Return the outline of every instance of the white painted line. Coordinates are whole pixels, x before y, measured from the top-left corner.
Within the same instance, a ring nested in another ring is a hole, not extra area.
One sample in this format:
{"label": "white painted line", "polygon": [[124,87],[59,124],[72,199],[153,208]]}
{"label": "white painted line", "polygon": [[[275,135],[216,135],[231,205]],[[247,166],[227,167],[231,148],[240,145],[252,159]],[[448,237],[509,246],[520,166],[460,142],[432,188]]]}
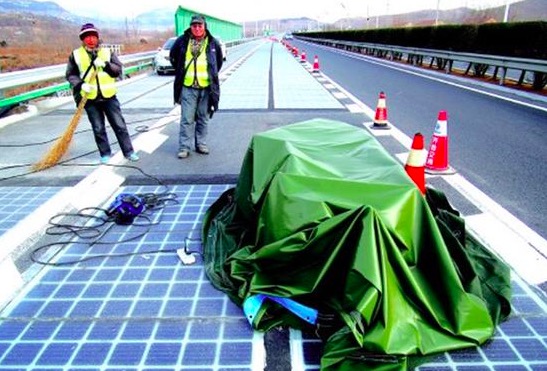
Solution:
{"label": "white painted line", "polygon": [[[547,265],[547,241],[525,224],[511,214],[464,178],[457,173],[445,178],[451,185],[482,211],[493,215],[504,224],[506,229],[510,229],[515,233],[528,242],[528,249],[532,248],[545,257],[545,262]],[[543,268],[547,267],[545,264]]]}
{"label": "white painted line", "polygon": [[[532,284],[541,283],[536,281],[540,279],[547,280],[547,241],[534,231],[506,210],[469,182],[462,176],[458,174],[451,174],[444,177],[445,181],[454,188],[481,211],[488,215],[484,217],[498,220],[502,228],[507,229],[511,231],[522,240],[527,242],[519,245],[522,255],[528,264],[528,270],[545,271],[545,275],[537,272],[523,272],[521,276],[533,280]],[[370,127],[372,123],[364,122],[363,126],[375,136],[391,135],[406,148],[410,149],[412,143],[412,139],[395,127],[392,123],[388,123],[390,130],[375,130]],[[331,79],[325,76],[335,86],[357,105],[361,107],[366,116],[373,120],[376,111],[367,106],[362,102]],[[520,268],[520,263],[508,260],[509,263]],[[482,228],[474,226],[478,232],[482,232]],[[533,105],[523,104],[531,107],[540,109],[541,108]],[[518,237],[512,236],[513,242]],[[422,76],[421,74],[405,71],[411,73]],[[457,84],[449,83],[449,84],[458,86]],[[513,260],[517,259],[511,256]],[[530,257],[539,258],[534,259]]]}
{"label": "white painted line", "polygon": [[340,92],[334,92],[333,95],[335,98],[340,99],[346,98],[346,95],[344,93]]}
{"label": "white painted line", "polygon": [[395,155],[396,158],[403,164],[405,164],[407,159],[410,152],[406,152],[404,153],[400,153]]}
{"label": "white painted line", "polygon": [[22,288],[24,282],[19,272],[13,262],[11,258],[9,258],[0,262],[0,282],[3,282],[0,286],[0,308],[3,308],[6,303],[10,300],[15,292]]}
{"label": "white painted line", "polygon": [[166,135],[156,132],[149,132],[140,135],[133,141],[133,145],[136,150],[141,150],[149,154],[153,153],[156,149],[160,147],[169,137]]}
{"label": "white painted line", "polygon": [[48,222],[50,218],[67,209],[66,200],[73,198],[74,192],[72,188],[64,188],[40,206],[38,208],[0,236],[0,261],[1,261],[15,250],[24,246],[30,245],[43,234],[44,224]]}
{"label": "white painted line", "polygon": [[363,60],[373,64],[379,65],[383,67],[390,68],[405,73],[417,76],[466,90],[516,104],[539,110],[547,113],[547,108],[497,94],[488,92],[458,83],[435,77],[425,73],[409,70],[409,66],[405,68],[401,67],[396,63],[387,60],[379,61],[371,57],[362,55],[356,55],[352,53],[342,51],[338,49],[328,48],[330,50],[354,59]]}
{"label": "white painted line", "polygon": [[258,331],[254,331],[253,335],[252,344],[252,351],[251,370],[264,370],[266,366],[266,351],[264,343],[264,334]]}
{"label": "white painted line", "polygon": [[469,216],[465,218],[466,226],[483,244],[487,246],[503,260],[521,277],[529,283],[536,285],[547,281],[547,259],[535,250],[529,248],[528,242],[508,228],[504,223],[489,213],[484,213],[479,215]]}
{"label": "white painted line", "polygon": [[304,371],[305,362],[304,359],[303,351],[302,336],[300,330],[295,329],[291,328],[289,330],[290,334],[289,338],[290,346],[291,368],[292,371]]}
{"label": "white painted line", "polygon": [[332,90],[336,88],[333,84],[329,83],[324,84],[322,85],[327,89]]}
{"label": "white painted line", "polygon": [[348,111],[352,113],[363,113],[363,111],[361,107],[359,105],[355,104],[347,104],[345,105]]}
{"label": "white painted line", "polygon": [[529,285],[526,285],[520,277],[516,276],[515,276],[511,278],[518,282],[518,287],[525,292],[527,297],[531,298],[541,309],[542,313],[546,313],[547,311],[547,301],[544,300],[544,296],[539,296],[537,292]]}
{"label": "white painted line", "polygon": [[[108,166],[101,166],[73,187],[75,196],[70,202],[71,205],[78,210],[88,207],[96,207],[100,205],[114,193],[123,183],[126,178],[114,173],[113,168]],[[122,157],[120,152],[118,157],[117,155],[112,158],[110,163],[114,164],[120,162]]]}
{"label": "white painted line", "polygon": [[[476,236],[480,241],[509,265],[521,277],[526,281],[533,284],[538,284],[547,281],[547,270],[540,267],[547,267],[547,260],[538,251],[531,249],[527,241],[520,235],[510,229],[498,218],[487,211],[478,215],[465,216],[466,228]],[[396,154],[397,159],[403,164],[405,164],[409,153],[404,153]],[[424,164],[427,153],[424,149],[423,154]]]}

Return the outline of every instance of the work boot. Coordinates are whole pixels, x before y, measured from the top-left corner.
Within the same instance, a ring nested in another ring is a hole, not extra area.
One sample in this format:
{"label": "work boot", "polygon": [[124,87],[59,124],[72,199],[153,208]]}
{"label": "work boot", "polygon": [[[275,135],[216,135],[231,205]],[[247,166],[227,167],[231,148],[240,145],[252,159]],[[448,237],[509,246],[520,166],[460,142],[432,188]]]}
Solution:
{"label": "work boot", "polygon": [[178,158],[183,159],[188,157],[189,155],[189,151],[185,149],[182,150],[177,153]]}
{"label": "work boot", "polygon": [[209,154],[209,150],[207,146],[203,144],[198,144],[196,148],[196,152],[206,155]]}

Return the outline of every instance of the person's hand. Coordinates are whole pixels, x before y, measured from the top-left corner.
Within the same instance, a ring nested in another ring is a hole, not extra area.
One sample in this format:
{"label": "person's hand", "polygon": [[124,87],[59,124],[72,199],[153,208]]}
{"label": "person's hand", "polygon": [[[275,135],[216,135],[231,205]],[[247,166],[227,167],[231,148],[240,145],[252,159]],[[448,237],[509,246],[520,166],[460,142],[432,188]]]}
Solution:
{"label": "person's hand", "polygon": [[96,58],[94,61],[94,63],[95,67],[100,68],[104,68],[106,64],[105,61],[100,58]]}
{"label": "person's hand", "polygon": [[85,93],[89,93],[97,88],[94,87],[96,86],[87,83],[83,83],[81,87],[81,90],[85,92]]}

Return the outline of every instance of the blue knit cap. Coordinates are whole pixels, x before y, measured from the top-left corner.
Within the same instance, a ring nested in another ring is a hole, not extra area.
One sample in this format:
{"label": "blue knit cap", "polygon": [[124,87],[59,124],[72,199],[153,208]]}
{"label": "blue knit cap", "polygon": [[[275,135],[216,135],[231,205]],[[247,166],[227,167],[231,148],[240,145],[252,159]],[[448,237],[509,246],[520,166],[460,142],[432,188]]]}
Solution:
{"label": "blue knit cap", "polygon": [[79,37],[82,41],[86,35],[89,34],[94,34],[98,37],[99,37],[99,33],[97,28],[91,23],[87,23],[83,25],[82,26],[80,30]]}

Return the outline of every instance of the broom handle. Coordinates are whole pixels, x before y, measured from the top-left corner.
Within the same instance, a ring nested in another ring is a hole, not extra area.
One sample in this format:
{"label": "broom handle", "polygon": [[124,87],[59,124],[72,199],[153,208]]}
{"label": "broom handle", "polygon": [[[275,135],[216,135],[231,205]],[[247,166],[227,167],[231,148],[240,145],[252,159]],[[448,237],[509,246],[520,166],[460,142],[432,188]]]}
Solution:
{"label": "broom handle", "polygon": [[[79,118],[81,115],[85,105],[87,101],[88,100],[87,95],[82,95],[81,98],[80,102],[78,103],[76,111],[73,117],[73,121],[75,116]],[[94,80],[97,75],[98,71],[94,68],[91,74],[89,81],[90,81]]]}
{"label": "broom handle", "polygon": [[[84,107],[88,99],[87,95],[82,95],[82,98],[77,107],[77,112],[83,110]],[[92,72],[89,80],[90,82],[94,80],[96,77],[98,73],[97,69],[95,67]]]}
{"label": "broom handle", "polygon": [[[76,111],[63,135],[59,137],[56,142],[43,159],[34,165],[33,166],[33,170],[43,170],[55,165],[67,150],[72,139],[73,134],[78,124],[84,109],[84,107],[88,99],[86,95],[82,95],[80,102],[78,103]],[[92,81],[97,76],[97,71],[95,68],[92,73],[89,81]]]}

